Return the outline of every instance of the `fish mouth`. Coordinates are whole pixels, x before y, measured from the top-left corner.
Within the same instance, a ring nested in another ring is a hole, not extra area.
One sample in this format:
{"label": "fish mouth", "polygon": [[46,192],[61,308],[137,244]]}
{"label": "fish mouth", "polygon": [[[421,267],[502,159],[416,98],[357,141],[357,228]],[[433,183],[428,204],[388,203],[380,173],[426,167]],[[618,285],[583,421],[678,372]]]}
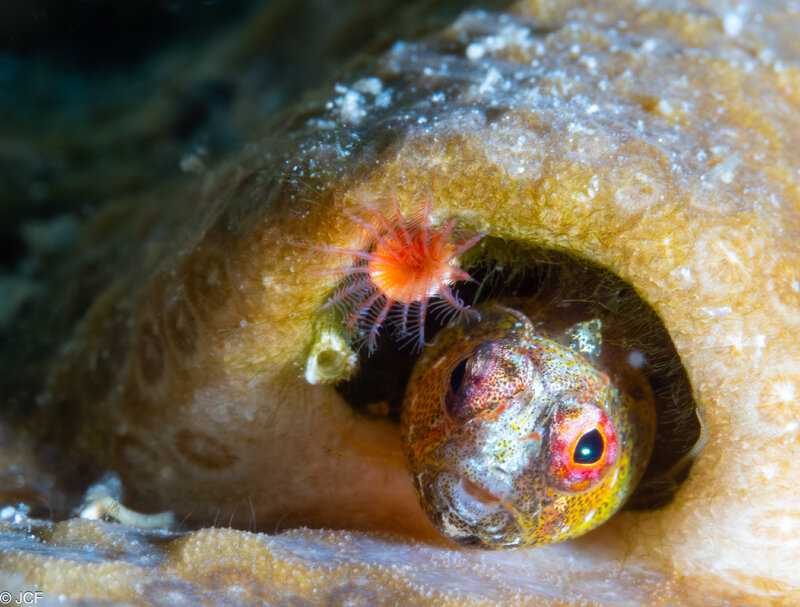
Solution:
{"label": "fish mouth", "polygon": [[515,507],[486,487],[462,474],[449,470],[443,470],[435,480],[435,497],[438,512],[435,522],[443,534],[461,545],[494,548],[511,547],[519,545],[524,541],[524,529],[520,522],[521,515]]}
{"label": "fish mouth", "polygon": [[461,480],[464,492],[476,500],[482,503],[487,504],[501,503],[503,501],[491,492],[468,478],[462,477]]}

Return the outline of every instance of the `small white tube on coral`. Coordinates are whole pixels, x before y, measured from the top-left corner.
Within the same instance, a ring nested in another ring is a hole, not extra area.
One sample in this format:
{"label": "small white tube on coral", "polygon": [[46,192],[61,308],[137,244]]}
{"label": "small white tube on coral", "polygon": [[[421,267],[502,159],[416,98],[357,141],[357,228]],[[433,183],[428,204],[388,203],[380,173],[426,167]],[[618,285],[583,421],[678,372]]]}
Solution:
{"label": "small white tube on coral", "polygon": [[311,384],[317,384],[332,383],[349,378],[357,366],[357,355],[339,334],[329,329],[321,330],[319,336],[312,348],[306,363],[305,378]]}

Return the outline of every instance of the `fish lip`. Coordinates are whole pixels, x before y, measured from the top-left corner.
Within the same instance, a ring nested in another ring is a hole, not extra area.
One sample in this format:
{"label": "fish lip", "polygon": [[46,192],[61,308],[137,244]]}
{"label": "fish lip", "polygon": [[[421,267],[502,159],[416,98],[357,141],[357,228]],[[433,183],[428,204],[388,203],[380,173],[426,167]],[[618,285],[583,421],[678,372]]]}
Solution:
{"label": "fish lip", "polygon": [[463,476],[459,476],[460,481],[466,492],[471,497],[485,504],[502,503],[508,507],[499,496],[498,496],[478,483],[462,475]]}
{"label": "fish lip", "polygon": [[[502,497],[479,482],[471,479],[458,466],[454,466],[452,462],[447,462],[442,469],[455,477],[464,485],[468,488],[468,494],[472,497],[479,497],[486,500],[484,503],[500,503],[515,512],[517,510],[512,506]],[[508,472],[502,468],[498,468],[504,475],[508,476]]]}
{"label": "fish lip", "polygon": [[517,509],[495,493],[479,483],[470,479],[466,475],[448,465],[438,473],[437,478],[444,474],[449,474],[460,490],[462,497],[467,497],[471,502],[468,506],[477,504],[479,508],[501,508],[504,515],[502,528],[491,529],[484,526],[481,521],[469,516],[464,508],[454,497],[444,498],[443,492],[437,491],[440,503],[444,503],[439,515],[441,531],[452,540],[462,545],[489,548],[511,547],[519,545],[524,541],[525,526],[521,522],[521,515]]}

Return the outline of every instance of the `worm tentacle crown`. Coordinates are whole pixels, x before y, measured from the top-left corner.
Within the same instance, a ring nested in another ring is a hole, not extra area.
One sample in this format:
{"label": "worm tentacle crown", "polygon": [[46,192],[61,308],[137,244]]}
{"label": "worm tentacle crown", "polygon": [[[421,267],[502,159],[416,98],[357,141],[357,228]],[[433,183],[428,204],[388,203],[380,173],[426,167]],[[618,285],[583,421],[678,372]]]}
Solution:
{"label": "worm tentacle crown", "polygon": [[344,281],[323,306],[323,309],[336,309],[345,319],[345,326],[356,334],[356,340],[372,351],[376,348],[378,335],[386,322],[392,322],[396,337],[405,343],[413,343],[416,349],[425,345],[425,319],[432,313],[445,323],[478,316],[453,290],[453,284],[470,279],[469,274],[458,265],[457,259],[485,235],[457,227],[455,219],[439,225],[432,223],[429,198],[420,214],[410,218],[403,215],[396,200],[391,215],[387,216],[376,207],[369,205],[370,220],[348,215],[366,237],[367,246],[363,249],[325,247],[325,251],[348,257],[352,263],[329,271],[335,275],[344,276]]}

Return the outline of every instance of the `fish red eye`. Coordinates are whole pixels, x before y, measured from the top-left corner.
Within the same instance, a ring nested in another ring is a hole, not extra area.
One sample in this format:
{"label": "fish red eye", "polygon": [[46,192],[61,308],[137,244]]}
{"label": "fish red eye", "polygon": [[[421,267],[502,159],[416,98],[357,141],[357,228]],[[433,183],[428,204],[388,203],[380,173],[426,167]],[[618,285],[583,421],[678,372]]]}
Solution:
{"label": "fish red eye", "polygon": [[550,460],[548,474],[551,485],[560,489],[573,492],[587,491],[599,483],[616,460],[617,452],[617,434],[613,423],[602,407],[590,403],[565,407],[556,412],[551,429],[549,443]]}

